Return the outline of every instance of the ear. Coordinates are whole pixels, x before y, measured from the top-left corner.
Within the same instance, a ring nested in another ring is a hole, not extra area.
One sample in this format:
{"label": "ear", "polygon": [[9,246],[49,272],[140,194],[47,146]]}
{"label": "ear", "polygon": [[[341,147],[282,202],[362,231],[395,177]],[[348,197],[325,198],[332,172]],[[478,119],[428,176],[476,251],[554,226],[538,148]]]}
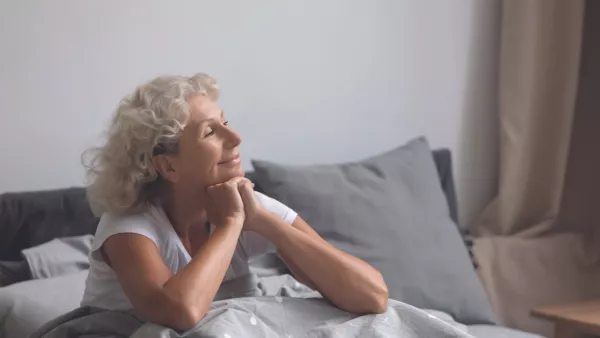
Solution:
{"label": "ear", "polygon": [[161,154],[153,156],[153,164],[155,169],[160,176],[165,180],[171,183],[176,183],[179,179],[179,168],[177,159],[171,155]]}

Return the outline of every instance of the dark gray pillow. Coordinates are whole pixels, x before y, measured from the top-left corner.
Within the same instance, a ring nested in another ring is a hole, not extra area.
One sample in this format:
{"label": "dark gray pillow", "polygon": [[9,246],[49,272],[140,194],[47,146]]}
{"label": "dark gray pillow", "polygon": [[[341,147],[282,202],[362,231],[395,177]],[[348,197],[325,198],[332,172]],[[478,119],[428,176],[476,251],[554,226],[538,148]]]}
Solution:
{"label": "dark gray pillow", "polygon": [[382,272],[390,292],[390,297],[419,307],[447,312],[460,322],[467,324],[494,323],[494,318],[484,290],[471,264],[468,253],[457,227],[451,219],[447,203],[442,190],[430,148],[424,138],[418,138],[403,146],[383,154],[360,162],[332,165],[296,166],[284,166],[264,161],[253,160],[255,181],[267,195],[279,200],[294,209],[323,237],[337,247],[366,261]]}

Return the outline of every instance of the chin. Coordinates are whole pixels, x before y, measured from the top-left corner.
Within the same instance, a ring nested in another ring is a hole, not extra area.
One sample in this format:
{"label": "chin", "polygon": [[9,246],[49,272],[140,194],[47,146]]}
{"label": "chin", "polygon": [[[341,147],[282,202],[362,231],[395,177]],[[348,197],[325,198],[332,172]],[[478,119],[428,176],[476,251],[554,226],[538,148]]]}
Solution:
{"label": "chin", "polygon": [[245,177],[245,171],[244,171],[241,167],[241,166],[232,171],[232,174],[231,172],[232,177]]}
{"label": "chin", "polygon": [[231,179],[238,177],[245,177],[245,171],[240,168],[236,168],[238,169],[227,170],[227,172],[220,173],[218,176],[219,177],[214,184],[223,183]]}

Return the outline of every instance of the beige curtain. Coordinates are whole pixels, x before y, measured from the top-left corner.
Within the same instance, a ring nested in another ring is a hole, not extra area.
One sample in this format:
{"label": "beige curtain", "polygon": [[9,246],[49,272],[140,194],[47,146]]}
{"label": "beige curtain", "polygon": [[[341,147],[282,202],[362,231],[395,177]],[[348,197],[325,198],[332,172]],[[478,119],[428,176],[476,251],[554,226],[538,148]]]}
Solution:
{"label": "beige curtain", "polygon": [[503,4],[501,39],[499,106],[501,155],[500,186],[499,195],[488,208],[475,230],[477,235],[516,235],[530,236],[550,230],[558,215],[568,155],[576,99],[584,7],[584,0],[505,0]]}
{"label": "beige curtain", "polygon": [[589,243],[600,228],[598,220],[600,184],[600,151],[593,149],[600,146],[599,96],[600,74],[598,47],[598,35],[588,37],[587,30],[595,31],[597,24],[585,18],[592,7],[597,13],[600,6],[580,0],[504,0],[501,26],[501,50],[499,72],[500,172],[498,194],[471,229],[476,238],[475,255],[480,267],[480,275],[502,324],[551,336],[552,326],[530,316],[531,309],[538,306],[568,302],[600,296],[600,270],[596,246]]}

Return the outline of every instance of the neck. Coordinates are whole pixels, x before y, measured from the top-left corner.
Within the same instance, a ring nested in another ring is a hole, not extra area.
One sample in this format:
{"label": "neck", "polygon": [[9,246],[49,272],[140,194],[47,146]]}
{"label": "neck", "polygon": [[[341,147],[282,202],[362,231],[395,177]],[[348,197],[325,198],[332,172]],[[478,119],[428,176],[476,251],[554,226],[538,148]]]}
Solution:
{"label": "neck", "polygon": [[164,194],[165,198],[162,199],[162,206],[174,229],[180,237],[186,237],[190,228],[197,226],[204,226],[207,220],[204,200],[204,196],[188,191],[179,191],[175,188],[169,188],[170,191]]}

